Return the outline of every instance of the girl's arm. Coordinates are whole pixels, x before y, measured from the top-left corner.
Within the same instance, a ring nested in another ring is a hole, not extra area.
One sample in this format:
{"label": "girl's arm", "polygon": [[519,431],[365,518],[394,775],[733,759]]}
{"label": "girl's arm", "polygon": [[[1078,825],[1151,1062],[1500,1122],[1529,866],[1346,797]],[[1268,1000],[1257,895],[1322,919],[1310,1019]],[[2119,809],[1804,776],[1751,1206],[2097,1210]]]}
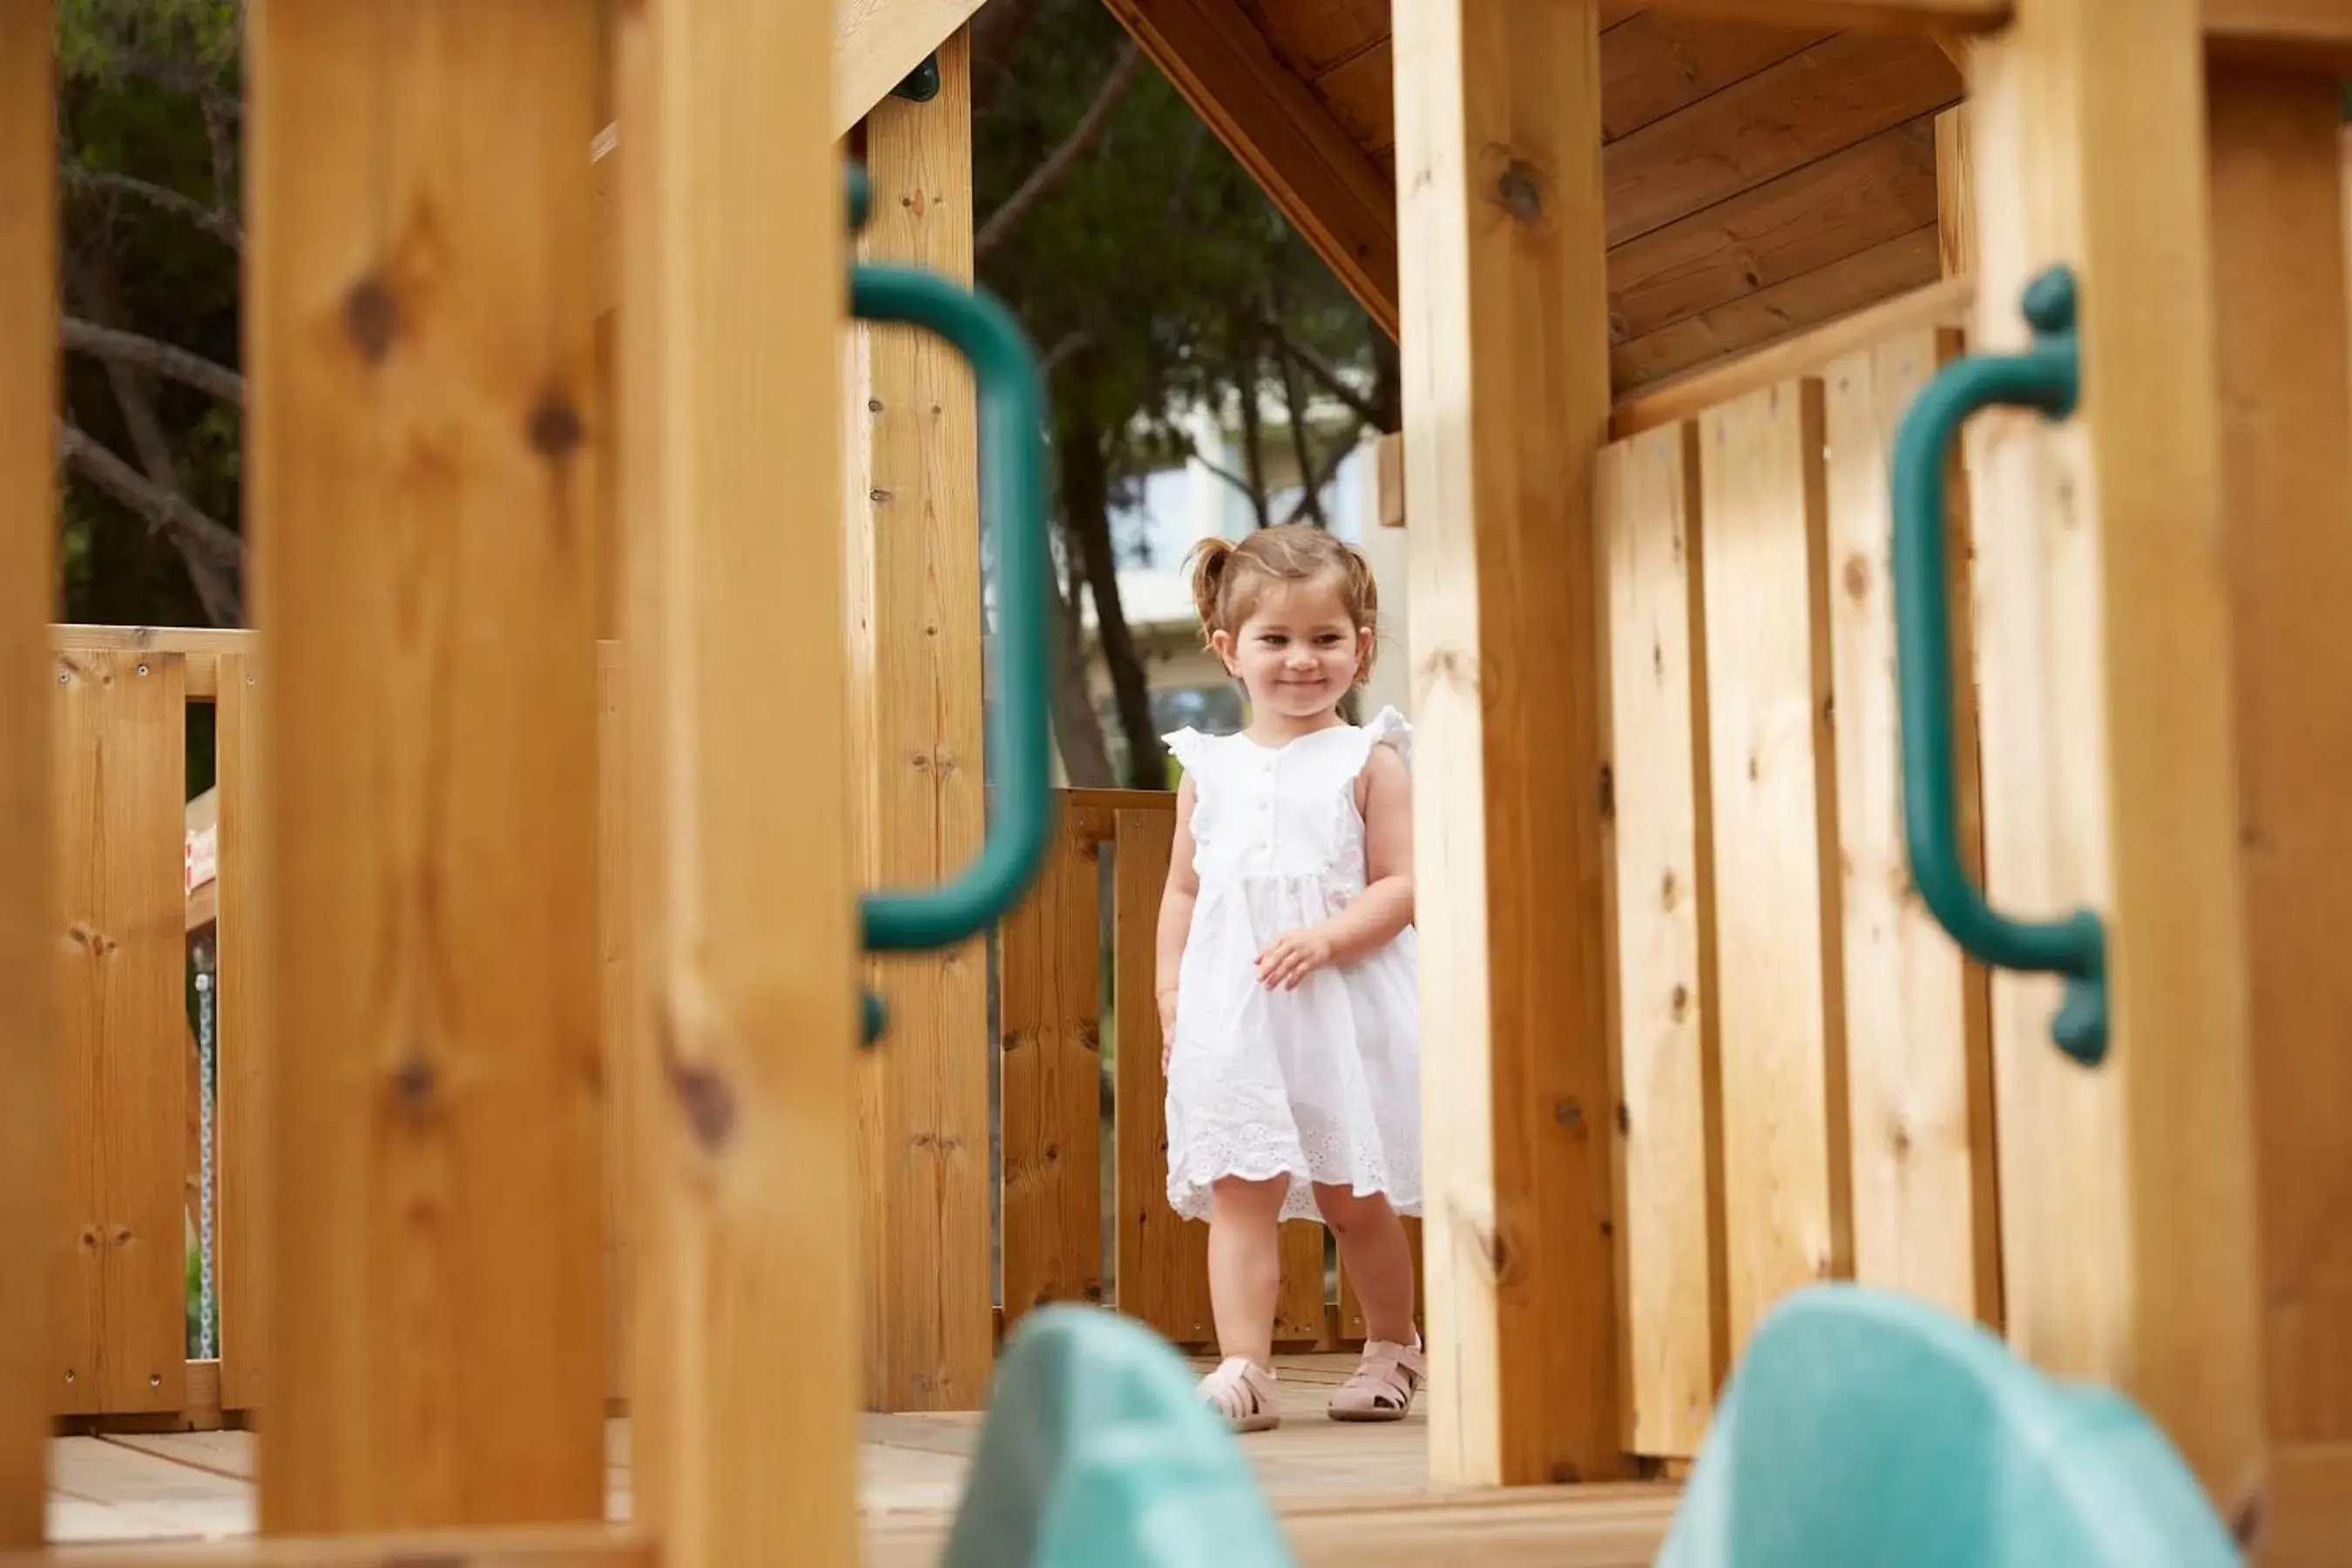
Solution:
{"label": "girl's arm", "polygon": [[1412,922],[1414,896],[1412,867],[1411,777],[1403,760],[1392,747],[1375,744],[1358,782],[1359,803],[1366,826],[1367,888],[1342,910],[1310,930],[1279,936],[1258,957],[1260,983],[1269,987],[1293,988],[1311,972],[1327,965],[1344,965],[1383,946]]}
{"label": "girl's arm", "polygon": [[1171,856],[1160,906],[1156,945],[1156,990],[1163,1037],[1163,1054],[1172,1029],[1180,967],[1200,888],[1194,864],[1195,843],[1192,826],[1195,798],[1194,783],[1188,773],[1181,779],[1176,804],[1176,821]]}

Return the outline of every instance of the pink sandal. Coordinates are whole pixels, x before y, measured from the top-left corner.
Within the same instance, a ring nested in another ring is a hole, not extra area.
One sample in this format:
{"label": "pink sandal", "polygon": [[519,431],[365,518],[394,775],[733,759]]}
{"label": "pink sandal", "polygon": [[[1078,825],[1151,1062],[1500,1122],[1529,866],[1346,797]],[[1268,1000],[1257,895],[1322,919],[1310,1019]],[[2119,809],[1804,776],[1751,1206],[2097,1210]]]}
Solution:
{"label": "pink sandal", "polygon": [[1202,1378],[1198,1388],[1207,1402],[1230,1422],[1233,1431],[1242,1433],[1268,1430],[1279,1426],[1275,1372],[1237,1355],[1224,1359],[1215,1370]]}
{"label": "pink sandal", "polygon": [[1391,1422],[1403,1419],[1426,1376],[1425,1356],[1416,1335],[1416,1343],[1410,1347],[1391,1342],[1368,1342],[1358,1368],[1331,1399],[1328,1413],[1332,1420],[1347,1422]]}

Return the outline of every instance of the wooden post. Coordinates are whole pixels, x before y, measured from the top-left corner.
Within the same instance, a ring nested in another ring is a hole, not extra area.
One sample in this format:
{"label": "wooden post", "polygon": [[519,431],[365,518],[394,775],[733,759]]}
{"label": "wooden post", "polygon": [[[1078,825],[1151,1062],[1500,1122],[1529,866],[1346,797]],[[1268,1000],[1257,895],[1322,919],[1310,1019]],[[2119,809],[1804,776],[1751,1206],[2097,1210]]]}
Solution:
{"label": "wooden post", "polygon": [[632,1407],[635,1518],[656,1534],[672,1568],[783,1563],[845,1568],[856,1560],[858,1363],[856,902],[849,837],[842,526],[836,510],[845,186],[828,128],[830,8],[763,0],[703,0],[625,8],[621,77],[625,157],[620,365],[633,894],[639,916],[632,1058],[638,1122]]}
{"label": "wooden post", "polygon": [[2352,1142],[2343,1137],[2342,1113],[2352,1099],[2352,976],[2337,949],[2352,921],[2352,826],[2343,809],[2343,784],[2352,767],[2352,628],[2341,610],[2352,595],[2352,475],[2344,459],[2346,430],[2352,427],[2352,377],[2340,347],[2347,338],[2340,82],[2332,75],[2216,65],[2210,76],[2216,301],[2222,395],[2227,538],[2235,613],[2242,867],[2245,883],[2260,1250],[2262,1372],[2269,1458],[2260,1559],[2273,1568],[2315,1568],[2352,1559],[2352,1363],[2341,1337],[2352,1316],[2352,1232],[2343,1210],[2352,1194]]}
{"label": "wooden post", "polygon": [[[947,881],[977,853],[982,832],[982,641],[974,395],[969,368],[942,341],[909,327],[859,328],[853,334],[867,353],[862,436],[850,447],[857,502],[847,514],[850,576],[865,578],[850,654],[869,768],[853,784],[868,795],[856,874],[865,887],[919,887]],[[866,1402],[879,1410],[972,1410],[983,1405],[992,1360],[986,942],[975,939],[946,952],[909,955],[870,966],[891,1019],[887,1041],[864,1064],[864,1250],[866,1259]],[[859,250],[870,261],[915,266],[968,284],[973,269],[970,37],[961,29],[937,51],[941,89],[929,103],[884,98],[866,121],[866,163],[876,195]]]}
{"label": "wooden post", "polygon": [[1431,1468],[1438,1482],[1523,1483],[1601,1479],[1622,1467],[1611,1189],[1612,1098],[1602,879],[1600,623],[1593,517],[1594,461],[1610,420],[1597,9],[1591,0],[1532,6],[1504,0],[1430,0],[1397,8],[1397,105],[1410,596],[1420,731],[1416,832],[1424,1071],[1425,1271],[1432,1345]]}
{"label": "wooden post", "polygon": [[52,6],[47,0],[0,0],[0,315],[12,324],[0,334],[0,864],[7,867],[7,892],[0,900],[0,1038],[7,1041],[7,1091],[0,1096],[0,1258],[13,1259],[14,1286],[0,1293],[0,1550],[38,1546],[43,1539],[52,1390],[52,1306],[46,1271],[33,1265],[53,1244],[55,1040],[52,996],[50,742],[53,661],[48,642],[56,510],[53,489],[57,322]]}
{"label": "wooden post", "polygon": [[2166,1429],[2228,1518],[2241,1520],[2255,1491],[2262,1438],[2253,1169],[2228,574],[2223,546],[2203,59],[2196,0],[2019,0],[2011,27],[1973,42],[1971,115],[1980,271],[1972,352],[2011,352],[2026,339],[2019,302],[2031,278],[2055,262],[2073,268],[2081,291],[2082,398],[2069,419],[1990,414],[1971,423],[1988,890],[1996,908],[2037,920],[2087,907],[2105,921],[2112,1028],[2105,1062],[2088,1069],[2062,1056],[2050,1038],[2059,990],[2052,978],[1997,974],[1993,998],[2007,1329],[2014,1345],[2046,1370],[2117,1385]]}
{"label": "wooden post", "polygon": [[271,1383],[262,1433],[260,1522],[266,1534],[602,1519],[604,1352],[595,924],[594,459],[587,174],[599,7],[589,0],[277,0],[252,14],[249,493],[259,623],[270,641],[266,782],[272,823],[272,1066]]}

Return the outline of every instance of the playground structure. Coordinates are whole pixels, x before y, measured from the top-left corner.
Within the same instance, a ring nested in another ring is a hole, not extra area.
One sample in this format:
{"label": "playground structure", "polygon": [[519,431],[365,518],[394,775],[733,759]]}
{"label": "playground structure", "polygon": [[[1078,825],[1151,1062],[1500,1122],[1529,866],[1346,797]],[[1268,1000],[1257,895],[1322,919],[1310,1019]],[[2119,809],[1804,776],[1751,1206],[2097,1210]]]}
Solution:
{"label": "playground structure", "polygon": [[[2335,1131],[2352,999],[2324,944],[2352,912],[2335,790],[2352,743],[2347,314],[2339,89],[2352,25],[2322,4],[1710,0],[1702,7],[1464,0],[1388,8],[1115,0],[1114,8],[1405,349],[1410,394],[1392,506],[1411,542],[1426,1031],[1453,1053],[1429,1094],[1429,1496],[1288,1525],[1334,1561],[1432,1561],[1465,1542],[1572,1563],[1632,1477],[1702,1466],[1721,1385],[1775,1306],[1818,1279],[1856,1280],[1996,1328],[2025,1362],[2127,1394],[2264,1563],[2335,1563],[2352,1551],[2349,1158]],[[259,1427],[261,1544],[223,1562],[388,1562],[380,1532],[430,1531],[474,1563],[849,1563],[857,1550],[855,1409],[972,1411],[990,1402],[998,1337],[1045,1301],[1102,1300],[1181,1345],[1203,1334],[1197,1235],[1156,1205],[1157,1053],[1118,1049],[1103,1148],[1099,907],[1108,853],[1114,1040],[1150,1037],[1148,918],[1170,830],[1162,796],[1071,794],[1031,894],[1001,930],[1000,1156],[991,1163],[984,973],[974,944],[873,963],[888,1032],[856,1058],[856,890],[945,881],[980,843],[980,635],[972,396],[929,339],[861,331],[840,351],[839,139],[849,134],[877,195],[860,255],[970,277],[964,0],[844,11],[828,101],[823,20],[753,2],[623,9],[614,134],[583,167],[601,50],[594,6],[273,5],[254,14],[251,511],[264,633],[46,628],[48,349],[18,333],[0,363],[1,826],[19,890],[0,922],[0,995],[19,1068],[0,1119],[0,1256],[60,1258],[54,1286],[0,1297],[0,1547],[38,1545],[49,1418]],[[1979,416],[1948,492],[1972,538],[1951,548],[1958,858],[2005,910],[2099,919],[2109,1024],[2096,1067],[2052,1043],[2061,983],[1969,959],[1916,896],[1895,608],[1897,431],[1939,370],[2027,345],[2026,287],[2063,262],[2079,291],[2080,406]],[[180,984],[183,714],[209,700],[219,736],[221,1358],[186,1360],[178,1292],[183,1093]],[[0,294],[28,321],[48,309],[47,6],[0,1]],[[1304,1228],[1286,1253],[1282,1338],[1297,1350],[1347,1345],[1348,1300]],[[630,1522],[604,1525],[605,1414],[631,1416]],[[866,1523],[868,1552],[920,1560],[944,1523]],[[939,90],[889,93],[929,57]]]}

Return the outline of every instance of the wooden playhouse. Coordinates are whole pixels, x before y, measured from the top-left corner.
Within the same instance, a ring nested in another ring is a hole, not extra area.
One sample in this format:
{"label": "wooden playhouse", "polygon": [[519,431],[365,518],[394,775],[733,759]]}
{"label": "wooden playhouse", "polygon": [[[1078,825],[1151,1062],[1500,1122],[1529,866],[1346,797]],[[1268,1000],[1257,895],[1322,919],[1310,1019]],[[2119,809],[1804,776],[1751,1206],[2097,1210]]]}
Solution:
{"label": "wooden playhouse", "polygon": [[[1150,1030],[1150,922],[1170,839],[1166,796],[1072,793],[1033,893],[999,931],[995,1061],[982,946],[869,964],[890,1029],[857,1051],[856,889],[941,881],[982,834],[980,580],[970,383],[930,340],[841,324],[840,143],[856,128],[877,198],[856,253],[970,278],[969,0],[873,0],[823,13],[745,0],[593,4],[277,0],[252,12],[247,363],[256,633],[47,626],[52,342],[10,333],[0,369],[0,861],[21,872],[0,921],[0,1256],[42,1259],[0,1296],[0,1550],[146,1565],[193,1536],[220,1563],[654,1563],[935,1560],[1003,1333],[1044,1301],[1097,1300],[1188,1346],[1205,1337],[1198,1235],[1158,1206],[1156,1053],[1102,1047]],[[1295,1426],[1252,1453],[1301,1563],[1648,1563],[1728,1370],[1773,1304],[1816,1279],[1866,1280],[1987,1323],[2036,1365],[2119,1387],[2158,1420],[2261,1561],[2322,1564],[2352,1552],[2352,1270],[2344,1105],[2352,989],[2324,944],[2352,915],[2352,854],[2333,796],[2352,743],[2347,277],[2340,96],[2352,19],[2325,0],[1109,0],[1114,11],[1403,349],[1406,426],[1381,468],[1409,550],[1425,1035],[1449,1053],[1427,1089],[1426,1417],[1362,1442]],[[1944,365],[2026,343],[2025,286],[2062,262],[2079,289],[2083,397],[2070,416],[1982,415],[1953,467],[1956,803],[1966,868],[2004,908],[2095,911],[2107,945],[2105,1059],[2086,1068],[2051,1044],[2060,982],[1969,958],[1917,896],[1904,831],[1889,472],[1900,420]],[[217,703],[220,1356],[188,1359],[180,1289],[185,712]],[[0,289],[23,322],[51,316],[47,5],[0,1]],[[1315,1233],[1286,1250],[1281,1331],[1302,1387],[1360,1331]],[[939,91],[892,94],[929,58]]]}

